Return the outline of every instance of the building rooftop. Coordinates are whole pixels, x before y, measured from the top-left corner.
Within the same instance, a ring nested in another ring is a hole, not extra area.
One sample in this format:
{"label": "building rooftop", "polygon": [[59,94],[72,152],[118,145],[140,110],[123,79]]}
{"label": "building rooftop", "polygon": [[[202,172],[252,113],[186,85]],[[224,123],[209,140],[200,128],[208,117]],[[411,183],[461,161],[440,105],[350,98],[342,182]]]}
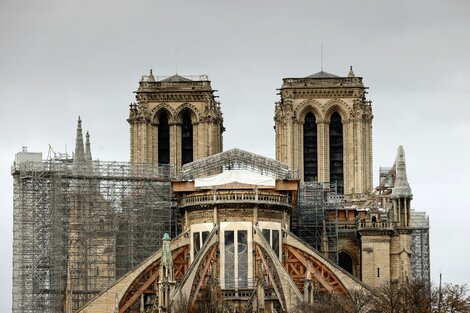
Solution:
{"label": "building rooftop", "polygon": [[209,76],[205,74],[199,75],[180,75],[176,73],[177,74],[171,75],[153,75],[153,71],[151,69],[149,75],[143,75],[141,79],[141,82],[153,83],[160,82],[169,83],[192,82],[196,82],[209,81],[208,77]]}
{"label": "building rooftop", "polygon": [[193,79],[192,79],[175,74],[176,75],[171,76],[161,79],[162,82],[184,82],[193,81]]}
{"label": "building rooftop", "polygon": [[305,78],[340,78],[339,76],[335,75],[332,74],[327,72],[321,71],[314,74],[308,76]]}

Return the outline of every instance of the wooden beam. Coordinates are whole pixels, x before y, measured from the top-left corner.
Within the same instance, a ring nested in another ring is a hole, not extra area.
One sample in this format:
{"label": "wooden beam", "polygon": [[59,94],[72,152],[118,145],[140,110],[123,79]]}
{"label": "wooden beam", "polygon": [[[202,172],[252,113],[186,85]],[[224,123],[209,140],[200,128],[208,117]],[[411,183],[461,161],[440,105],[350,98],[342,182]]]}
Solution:
{"label": "wooden beam", "polygon": [[197,298],[197,296],[201,287],[204,282],[204,279],[206,275],[212,260],[215,251],[216,251],[217,246],[218,245],[214,244],[210,251],[206,254],[205,264],[201,273],[200,279],[198,284],[193,295],[193,299],[191,301],[191,305],[193,305]]}
{"label": "wooden beam", "polygon": [[[342,287],[342,285],[337,282],[334,276],[324,269],[319,263],[312,260],[314,264],[320,268],[320,270],[313,268],[309,272],[322,284],[324,288],[330,292],[337,290],[343,293],[346,291]],[[300,254],[295,248],[288,245],[286,247],[294,256],[298,258],[300,262],[304,265],[307,270],[308,268],[308,264],[307,259]],[[334,282],[336,282],[336,289],[335,287],[330,279],[333,279]],[[326,273],[326,278],[325,276]]]}
{"label": "wooden beam", "polygon": [[153,274],[139,289],[130,299],[125,302],[123,306],[119,309],[119,313],[124,313],[136,300],[140,298],[140,296],[152,283],[156,281],[159,275],[159,271],[157,269]]}

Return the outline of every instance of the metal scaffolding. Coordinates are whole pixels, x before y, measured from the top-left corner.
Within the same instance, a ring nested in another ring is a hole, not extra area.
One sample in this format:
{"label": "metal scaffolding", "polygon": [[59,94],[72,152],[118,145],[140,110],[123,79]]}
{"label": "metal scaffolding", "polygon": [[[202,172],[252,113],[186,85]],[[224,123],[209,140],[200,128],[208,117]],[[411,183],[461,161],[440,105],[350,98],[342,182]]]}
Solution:
{"label": "metal scaffolding", "polygon": [[417,212],[411,209],[410,227],[412,228],[411,239],[411,267],[413,280],[417,281],[421,281],[429,283],[431,282],[430,273],[430,257],[429,234],[429,218],[426,214],[426,212]]}
{"label": "metal scaffolding", "polygon": [[159,165],[90,161],[74,163],[69,157],[38,162],[18,162],[11,168],[14,180],[13,287],[13,312],[63,312],[65,305],[76,310],[158,249],[164,232],[176,233],[171,198],[171,181],[174,172],[172,167]]}
{"label": "metal scaffolding", "polygon": [[294,232],[307,243],[322,253],[334,262],[338,261],[338,210],[343,202],[343,196],[339,195],[334,184],[313,182],[306,182],[301,184],[299,192],[298,210],[292,215],[292,228]]}
{"label": "metal scaffolding", "polygon": [[215,154],[205,158],[183,165],[181,172],[181,179],[185,180],[189,180],[197,178],[205,177],[221,173],[225,170],[248,170],[256,172],[260,174],[272,177],[278,179],[298,179],[298,172],[289,169],[287,165],[279,161],[242,150],[235,148],[230,150]]}

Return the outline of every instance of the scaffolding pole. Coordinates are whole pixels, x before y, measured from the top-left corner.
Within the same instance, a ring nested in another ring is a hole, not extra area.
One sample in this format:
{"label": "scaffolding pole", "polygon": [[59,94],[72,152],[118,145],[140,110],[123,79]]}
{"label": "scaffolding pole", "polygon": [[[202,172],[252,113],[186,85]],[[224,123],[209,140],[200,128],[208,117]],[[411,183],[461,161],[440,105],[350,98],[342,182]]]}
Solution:
{"label": "scaffolding pole", "polygon": [[160,248],[163,232],[175,232],[175,215],[172,211],[171,182],[174,172],[173,167],[160,165],[91,161],[75,163],[70,159],[65,158],[36,162],[22,162],[11,167],[14,180],[13,283],[13,312],[63,312],[66,301],[72,302],[72,309],[76,310]]}
{"label": "scaffolding pole", "polygon": [[343,202],[343,197],[337,193],[336,184],[313,182],[305,182],[300,185],[298,207],[292,218],[292,228],[295,233],[308,244],[322,253],[331,260],[337,263],[338,259],[338,210]]}
{"label": "scaffolding pole", "polygon": [[186,180],[191,180],[197,178],[205,177],[218,174],[230,170],[247,170],[251,171],[280,180],[287,179],[298,179],[298,172],[289,169],[287,165],[279,161],[239,149],[235,148],[202,159],[196,160],[190,163],[183,165],[180,176],[181,179]]}
{"label": "scaffolding pole", "polygon": [[430,257],[429,234],[429,218],[425,212],[418,212],[411,210],[410,228],[412,228],[411,237],[411,263],[412,277],[414,281],[427,282],[429,285],[431,281],[430,274]]}

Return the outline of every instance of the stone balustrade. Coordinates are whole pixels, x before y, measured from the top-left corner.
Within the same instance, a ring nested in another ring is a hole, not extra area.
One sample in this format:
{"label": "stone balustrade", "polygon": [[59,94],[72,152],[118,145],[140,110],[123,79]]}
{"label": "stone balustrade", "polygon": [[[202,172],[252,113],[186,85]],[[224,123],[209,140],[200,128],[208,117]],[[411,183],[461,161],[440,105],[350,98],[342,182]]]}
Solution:
{"label": "stone balustrade", "polygon": [[360,221],[358,225],[358,230],[365,229],[388,229],[392,230],[393,228],[392,223],[390,222],[383,222],[379,221],[379,222]]}
{"label": "stone balustrade", "polygon": [[184,207],[187,206],[224,203],[249,203],[260,204],[260,203],[286,206],[290,205],[289,197],[287,195],[270,193],[261,191],[220,191],[189,195],[181,199],[180,205]]}

